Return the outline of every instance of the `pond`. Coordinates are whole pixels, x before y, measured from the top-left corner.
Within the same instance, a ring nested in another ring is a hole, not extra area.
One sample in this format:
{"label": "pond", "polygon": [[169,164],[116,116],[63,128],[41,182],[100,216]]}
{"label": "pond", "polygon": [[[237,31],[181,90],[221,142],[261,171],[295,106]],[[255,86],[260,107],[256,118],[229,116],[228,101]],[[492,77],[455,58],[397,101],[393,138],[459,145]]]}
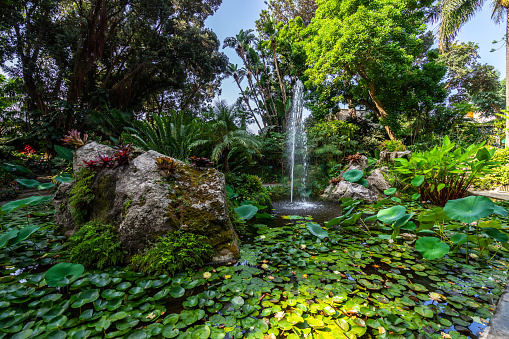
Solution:
{"label": "pond", "polygon": [[[41,228],[30,238],[16,245],[0,249],[0,337],[19,338],[243,338],[477,338],[479,333],[487,324],[507,279],[507,262],[497,257],[488,266],[484,260],[473,260],[466,266],[463,256],[451,255],[435,261],[424,260],[409,241],[399,239],[392,243],[378,236],[390,232],[386,227],[360,227],[356,225],[325,229],[322,224],[341,212],[339,204],[311,201],[292,205],[275,201],[276,219],[264,222],[257,220],[252,224],[258,234],[241,246],[242,257],[237,263],[216,267],[209,266],[180,273],[172,277],[162,275],[156,277],[130,271],[124,267],[113,267],[103,270],[88,270],[67,286],[55,288],[46,285],[44,269],[66,257],[64,239],[53,235],[50,206],[28,217],[28,222]],[[26,225],[28,216],[21,211],[2,216],[2,227],[6,230]]]}

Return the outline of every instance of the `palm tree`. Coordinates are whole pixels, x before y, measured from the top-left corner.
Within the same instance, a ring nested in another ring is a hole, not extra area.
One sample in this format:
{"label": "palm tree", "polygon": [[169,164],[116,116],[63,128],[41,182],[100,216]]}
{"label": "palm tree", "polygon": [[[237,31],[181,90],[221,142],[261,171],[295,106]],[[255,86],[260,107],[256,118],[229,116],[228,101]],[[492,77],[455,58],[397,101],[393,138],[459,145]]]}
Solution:
{"label": "palm tree", "polygon": [[[439,45],[442,50],[446,47],[449,42],[455,38],[461,27],[481,9],[485,2],[484,0],[440,0],[438,4],[438,15],[440,24],[439,29]],[[492,7],[493,9],[492,18],[496,23],[500,23],[505,16],[506,20],[506,33],[505,37],[506,49],[506,109],[509,109],[509,10],[509,0],[492,0]],[[506,117],[505,147],[509,149],[509,117]]]}
{"label": "palm tree", "polygon": [[249,133],[243,128],[239,128],[235,123],[238,118],[235,107],[231,106],[225,106],[225,101],[216,103],[215,112],[215,120],[210,122],[206,139],[195,141],[190,148],[203,145],[209,145],[213,148],[211,154],[211,158],[215,163],[223,159],[224,169],[225,173],[230,171],[229,160],[233,154],[239,151],[246,151],[248,159],[251,155],[250,150],[259,155],[259,151],[261,144],[257,137]]}

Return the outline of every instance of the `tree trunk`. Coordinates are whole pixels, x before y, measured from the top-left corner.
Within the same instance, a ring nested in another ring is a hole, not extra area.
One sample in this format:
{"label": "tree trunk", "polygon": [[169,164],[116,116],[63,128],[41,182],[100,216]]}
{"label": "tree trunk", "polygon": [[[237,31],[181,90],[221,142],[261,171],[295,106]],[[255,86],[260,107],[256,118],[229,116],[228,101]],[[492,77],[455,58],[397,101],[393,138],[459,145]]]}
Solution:
{"label": "tree trunk", "polygon": [[[381,101],[377,98],[373,83],[370,83],[368,92],[375,105],[378,110],[379,114],[379,119],[382,118],[387,118],[388,116],[387,112],[385,110]],[[396,139],[394,134],[392,130],[389,125],[384,125],[384,127],[391,141]],[[376,115],[376,110],[375,113]]]}
{"label": "tree trunk", "polygon": [[[507,19],[505,26],[505,104],[506,110],[509,110],[509,44],[508,46],[509,40],[509,9],[507,8],[504,10],[506,11]],[[509,118],[505,118],[505,148],[509,148]]]}
{"label": "tree trunk", "polygon": [[350,118],[354,119],[358,118],[357,117],[356,111],[355,104],[351,98],[347,98],[348,106],[348,111]]}

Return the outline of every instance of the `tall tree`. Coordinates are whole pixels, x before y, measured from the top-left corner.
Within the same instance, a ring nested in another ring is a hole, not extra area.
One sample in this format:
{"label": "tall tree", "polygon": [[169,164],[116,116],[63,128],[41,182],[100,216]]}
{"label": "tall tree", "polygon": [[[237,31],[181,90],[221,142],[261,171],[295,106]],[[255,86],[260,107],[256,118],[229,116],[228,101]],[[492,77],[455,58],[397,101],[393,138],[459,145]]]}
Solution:
{"label": "tall tree", "polygon": [[205,19],[217,10],[222,0],[41,0],[21,0],[6,3],[0,17],[0,45],[5,47],[0,50],[0,59],[2,66],[9,74],[23,78],[29,99],[29,109],[38,109],[45,116],[54,108],[50,104],[56,100],[65,100],[70,106],[60,124],[69,129],[77,117],[75,112],[79,109],[99,109],[106,101],[109,107],[127,110],[140,110],[150,103],[154,95],[161,95],[182,108],[187,108],[218,90],[217,76],[226,70],[227,57],[218,51],[219,42],[215,34],[204,26]]}
{"label": "tall tree", "polygon": [[[441,0],[438,2],[439,36],[440,47],[443,49],[454,39],[463,25],[474,16],[477,12],[481,10],[486,0]],[[506,52],[506,109],[509,109],[509,80],[509,1],[505,0],[492,0],[491,3],[493,9],[492,18],[496,23],[500,23],[506,17],[506,32],[505,36]],[[509,116],[506,119],[506,128],[505,147],[509,149]]]}
{"label": "tall tree", "polygon": [[302,20],[304,25],[306,26],[312,22],[310,21],[314,18],[317,7],[316,0],[270,0],[268,3],[268,8],[260,13],[260,19],[256,24],[259,31],[261,27],[260,22],[271,20],[275,22],[276,24],[281,22],[286,25],[292,20],[299,16]]}
{"label": "tall tree", "polygon": [[419,36],[423,33],[427,7],[432,1],[398,0],[317,0],[318,7],[315,18],[309,26],[309,37],[306,44],[306,50],[311,67],[306,71],[314,84],[342,82],[345,87],[352,86],[364,88],[373,104],[373,111],[384,126],[390,139],[395,139],[395,134],[391,127],[391,119],[395,118],[387,108],[381,90],[380,85],[400,76],[408,71],[423,48],[423,43]]}

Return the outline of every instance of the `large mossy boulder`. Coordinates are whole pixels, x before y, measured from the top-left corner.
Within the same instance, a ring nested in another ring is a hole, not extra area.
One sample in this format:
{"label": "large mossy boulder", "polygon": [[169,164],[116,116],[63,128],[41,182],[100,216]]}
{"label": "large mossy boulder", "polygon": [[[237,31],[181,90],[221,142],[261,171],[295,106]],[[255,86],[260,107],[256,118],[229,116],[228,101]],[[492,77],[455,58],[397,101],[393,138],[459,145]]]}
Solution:
{"label": "large mossy boulder", "polygon": [[134,159],[126,166],[91,170],[85,167],[83,161],[93,160],[100,154],[113,155],[114,149],[97,143],[90,143],[76,150],[73,165],[76,180],[70,183],[60,185],[54,199],[55,209],[55,226],[70,237],[84,222],[97,221],[118,227],[119,239],[128,254],[134,255],[152,246],[161,237],[178,230],[205,236],[215,252],[213,261],[218,262],[229,261],[239,256],[237,238],[228,214],[224,175],[215,169],[209,168],[200,169],[179,161],[174,174],[168,178],[162,177],[157,168],[156,159],[165,156],[155,151],[145,152]]}

